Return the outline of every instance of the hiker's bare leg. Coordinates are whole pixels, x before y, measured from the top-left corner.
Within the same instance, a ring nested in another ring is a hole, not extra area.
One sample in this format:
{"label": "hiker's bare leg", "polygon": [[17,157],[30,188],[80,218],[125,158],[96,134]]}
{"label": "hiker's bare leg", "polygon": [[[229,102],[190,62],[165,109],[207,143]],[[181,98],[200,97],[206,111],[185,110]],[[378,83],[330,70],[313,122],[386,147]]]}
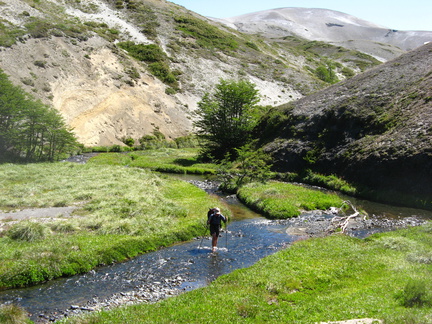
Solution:
{"label": "hiker's bare leg", "polygon": [[218,236],[217,233],[214,233],[212,237],[212,251],[215,251],[216,249],[217,244],[218,240]]}

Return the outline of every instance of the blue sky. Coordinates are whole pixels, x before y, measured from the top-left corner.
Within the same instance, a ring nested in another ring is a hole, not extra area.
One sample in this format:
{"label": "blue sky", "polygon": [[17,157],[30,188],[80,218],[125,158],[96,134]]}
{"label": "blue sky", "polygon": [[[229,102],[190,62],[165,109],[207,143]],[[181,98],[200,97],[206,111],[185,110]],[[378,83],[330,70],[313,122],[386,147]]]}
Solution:
{"label": "blue sky", "polygon": [[323,1],[315,0],[168,0],[185,7],[190,10],[205,16],[209,16],[217,18],[226,18],[263,10],[287,7],[321,8],[339,11],[368,21],[388,28],[402,30],[421,30],[432,31],[432,1],[428,0],[364,0],[360,1],[354,0],[327,0]]}

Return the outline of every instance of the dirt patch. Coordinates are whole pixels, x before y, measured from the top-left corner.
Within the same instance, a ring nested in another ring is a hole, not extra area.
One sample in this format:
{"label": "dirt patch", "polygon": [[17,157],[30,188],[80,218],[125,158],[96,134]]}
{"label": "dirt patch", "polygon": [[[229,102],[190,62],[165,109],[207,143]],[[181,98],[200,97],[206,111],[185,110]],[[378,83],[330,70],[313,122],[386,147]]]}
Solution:
{"label": "dirt patch", "polygon": [[42,208],[26,209],[14,212],[0,213],[0,222],[6,220],[22,220],[36,218],[49,218],[68,217],[72,216],[72,213],[79,207],[75,206],[68,207],[58,207]]}
{"label": "dirt patch", "polygon": [[28,220],[39,222],[51,222],[54,220],[63,219],[66,217],[72,217],[74,211],[80,206],[70,206],[68,207],[57,207],[41,208],[25,209],[17,211],[4,213],[2,211],[0,214],[0,234],[5,231],[11,226],[21,221]]}

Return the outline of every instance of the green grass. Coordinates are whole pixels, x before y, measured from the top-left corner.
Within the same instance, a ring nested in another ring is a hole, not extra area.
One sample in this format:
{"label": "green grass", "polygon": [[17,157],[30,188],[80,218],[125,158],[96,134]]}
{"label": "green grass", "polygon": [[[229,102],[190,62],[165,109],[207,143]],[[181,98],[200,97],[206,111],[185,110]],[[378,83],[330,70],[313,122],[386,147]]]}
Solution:
{"label": "green grass", "polygon": [[88,163],[95,164],[126,165],[133,167],[148,169],[159,172],[189,174],[215,174],[217,167],[215,164],[206,163],[202,163],[197,159],[198,153],[198,149],[189,148],[177,149],[164,148],[163,149],[139,151],[127,154],[112,153],[106,154],[101,154],[91,159]]}
{"label": "green grass", "polygon": [[216,205],[216,200],[191,184],[178,180],[160,177],[145,170],[120,166],[100,165],[91,164],[81,165],[68,163],[18,165],[8,164],[0,165],[0,210],[9,210],[44,207],[77,206],[74,217],[60,216],[37,225],[27,220],[15,225],[11,222],[7,222],[9,229],[0,234],[0,288],[31,285],[43,281],[66,275],[86,272],[97,266],[125,260],[139,254],[181,241],[188,240],[202,233],[207,207]]}
{"label": "green grass", "polygon": [[331,207],[340,207],[344,201],[336,195],[323,192],[318,190],[310,189],[297,185],[281,182],[269,182],[265,184],[259,183],[252,183],[244,186],[239,189],[238,194],[239,199],[251,208],[260,212],[269,218],[274,218],[283,219],[298,216],[303,210],[325,210]]}
{"label": "green grass", "polygon": [[[432,285],[432,227],[430,223],[426,226],[375,235],[365,240],[339,235],[295,242],[291,247],[263,259],[250,268],[237,270],[227,275],[221,276],[209,286],[171,298],[155,304],[143,304],[118,308],[112,311],[96,313],[85,317],[71,318],[61,322],[78,324],[89,323],[287,323],[318,323],[324,321],[336,321],[360,318],[373,318],[383,320],[387,323],[432,323],[431,295]],[[422,295],[424,303],[408,306],[403,300],[414,300]],[[410,282],[415,282],[424,289],[414,288]],[[422,262],[412,255],[427,257]]]}
{"label": "green grass", "polygon": [[0,323],[5,324],[17,324],[34,323],[28,319],[27,314],[25,310],[15,305],[11,304],[12,305],[4,305],[0,306]]}
{"label": "green grass", "polygon": [[185,34],[194,38],[199,46],[210,49],[218,49],[227,52],[234,51],[239,47],[238,40],[233,34],[224,31],[202,20],[192,17],[178,16],[174,18],[176,24],[176,28],[181,31]]}

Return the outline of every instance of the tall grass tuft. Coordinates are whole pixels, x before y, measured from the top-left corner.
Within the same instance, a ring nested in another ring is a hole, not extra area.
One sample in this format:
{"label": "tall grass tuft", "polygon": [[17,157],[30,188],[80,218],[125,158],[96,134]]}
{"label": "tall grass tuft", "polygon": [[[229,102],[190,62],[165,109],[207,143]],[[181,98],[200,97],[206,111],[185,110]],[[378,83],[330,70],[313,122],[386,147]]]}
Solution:
{"label": "tall grass tuft", "polygon": [[26,311],[22,308],[18,306],[12,304],[10,305],[6,305],[0,306],[0,323],[5,324],[18,324],[33,323],[28,317],[28,315]]}
{"label": "tall grass tuft", "polygon": [[33,242],[45,239],[48,232],[48,228],[44,225],[36,222],[30,221],[24,221],[13,225],[7,232],[7,236],[12,239],[15,240],[30,242]]}

